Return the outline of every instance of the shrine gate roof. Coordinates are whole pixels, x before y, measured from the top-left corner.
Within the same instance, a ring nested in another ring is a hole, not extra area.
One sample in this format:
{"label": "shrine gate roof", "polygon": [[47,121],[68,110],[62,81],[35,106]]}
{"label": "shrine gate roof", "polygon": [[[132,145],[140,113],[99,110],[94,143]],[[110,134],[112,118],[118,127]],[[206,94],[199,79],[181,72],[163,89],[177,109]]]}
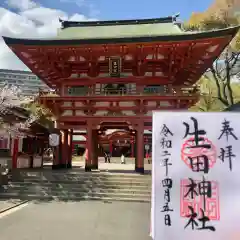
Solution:
{"label": "shrine gate roof", "polygon": [[179,31],[179,33],[163,35],[159,34],[153,35],[146,35],[126,37],[122,36],[110,37],[103,36],[103,38],[91,38],[91,35],[88,35],[88,38],[75,38],[69,37],[64,39],[60,37],[44,39],[45,38],[37,39],[28,39],[18,38],[2,37],[7,45],[19,44],[24,45],[52,46],[63,45],[77,45],[82,44],[86,45],[97,44],[132,43],[156,42],[162,42],[193,41],[195,40],[221,38],[219,37],[229,36],[233,38],[239,30],[239,26],[231,27],[219,30],[215,30],[202,32],[185,32]]}
{"label": "shrine gate roof", "polygon": [[167,17],[165,18],[146,19],[136,20],[128,20],[110,21],[80,22],[76,22],[64,21],[60,20],[62,24],[62,29],[58,33],[57,39],[115,39],[120,38],[143,37],[150,37],[164,35],[175,35],[183,33],[180,27],[176,22],[176,17]]}
{"label": "shrine gate roof", "polygon": [[[44,39],[22,39],[3,37],[4,41],[17,56],[21,60],[27,65],[29,69],[52,88],[57,88],[64,81],[71,85],[78,83],[83,85],[97,79],[101,83],[99,75],[104,74],[104,82],[109,81],[114,82],[114,79],[110,77],[108,72],[109,64],[108,58],[112,56],[120,56],[122,60],[122,64],[121,77],[116,80],[129,81],[135,81],[137,78],[150,84],[166,84],[181,85],[183,84],[188,86],[194,84],[216,59],[236,34],[239,30],[239,26],[219,30],[215,30],[203,32],[183,32],[176,22],[176,17],[172,17],[153,19],[110,21],[82,22],[74,22],[62,21],[62,28],[56,38]],[[155,78],[150,80],[148,73],[152,74]]]}

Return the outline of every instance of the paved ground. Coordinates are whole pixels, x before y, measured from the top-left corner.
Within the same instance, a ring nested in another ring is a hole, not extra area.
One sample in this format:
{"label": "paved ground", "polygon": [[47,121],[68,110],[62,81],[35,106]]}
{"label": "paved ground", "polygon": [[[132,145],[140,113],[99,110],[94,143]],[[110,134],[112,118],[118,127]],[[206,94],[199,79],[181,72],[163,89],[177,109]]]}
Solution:
{"label": "paved ground", "polygon": [[24,201],[18,200],[12,199],[14,200],[0,200],[0,212],[1,212],[7,209],[15,206],[21,203],[22,202]]}
{"label": "paved ground", "polygon": [[[125,171],[133,171],[134,173],[135,166],[134,159],[132,158],[126,158],[126,164],[121,164],[121,159],[116,157],[111,158],[111,163],[105,163],[105,161],[103,157],[99,157],[99,162],[98,167],[99,170],[108,171],[114,171],[118,172]],[[74,167],[80,167],[84,168],[85,166],[85,162],[83,158],[84,157],[73,157],[73,163],[72,163]],[[147,172],[151,171],[152,167],[152,164],[148,164],[147,160],[145,158],[144,170]],[[52,162],[47,162],[49,163],[45,163],[44,165],[52,165]]]}
{"label": "paved ground", "polygon": [[1,239],[8,240],[52,240],[56,239],[61,240],[76,240],[74,239],[88,240],[92,239],[99,240],[150,240],[149,233],[150,205],[145,203],[131,203],[119,202],[107,203],[95,201],[89,202],[83,201],[81,202],[72,202],[65,203],[61,202],[43,203],[32,203],[18,211],[6,216],[0,218],[0,229]]}
{"label": "paved ground", "polygon": [[[112,157],[111,159],[111,163],[105,163],[104,157],[99,157],[99,170],[119,170],[117,171],[126,170],[130,170],[134,171],[135,167],[135,159],[133,158],[126,158],[126,164],[121,164],[121,159],[118,157]],[[78,166],[84,168],[85,164],[84,158],[81,156],[73,156],[73,166]],[[7,165],[11,166],[11,159],[9,158],[0,158],[0,164],[3,165]],[[144,161],[144,168],[146,171],[150,171],[152,168],[152,164],[149,164],[146,158]],[[44,165],[52,165],[52,162],[46,162],[48,163],[44,163]]]}

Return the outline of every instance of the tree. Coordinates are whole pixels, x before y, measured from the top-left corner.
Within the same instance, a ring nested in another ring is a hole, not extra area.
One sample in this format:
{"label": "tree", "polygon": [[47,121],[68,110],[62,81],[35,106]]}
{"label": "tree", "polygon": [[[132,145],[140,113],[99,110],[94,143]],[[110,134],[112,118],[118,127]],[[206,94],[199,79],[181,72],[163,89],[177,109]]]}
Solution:
{"label": "tree", "polygon": [[[240,31],[228,47],[224,51],[220,56],[208,70],[204,75],[205,78],[209,79],[209,81],[214,80],[216,84],[217,90],[217,97],[225,107],[231,106],[234,102],[232,86],[231,82],[239,80],[240,72]],[[220,29],[228,27],[234,26],[240,23],[240,19],[239,15],[235,13],[236,6],[240,8],[239,1],[233,0],[216,0],[205,12],[201,13],[193,13],[188,22],[184,25],[186,30],[198,30],[202,31],[205,30]]]}
{"label": "tree", "polygon": [[[38,119],[38,116],[33,114],[32,113],[27,111],[23,108],[22,107],[23,104],[28,104],[33,101],[33,99],[26,97],[23,96],[20,88],[6,84],[1,88],[0,89],[0,117],[1,127],[8,136],[9,133],[12,137],[21,136],[24,134],[20,130],[26,129],[30,127],[32,123]],[[19,116],[19,112],[22,112],[21,116]]]}
{"label": "tree", "polygon": [[223,108],[224,110],[224,105],[221,103],[217,97],[216,85],[215,85],[213,81],[209,81],[207,78],[203,77],[197,83],[200,95],[199,100],[196,104],[189,109],[191,111],[203,112],[214,111],[221,111]]}
{"label": "tree", "polygon": [[239,0],[215,0],[213,3],[206,11],[197,13],[192,13],[192,14],[190,18],[184,25],[187,30],[208,30],[225,28],[231,26],[236,25],[239,23],[240,11],[240,4]]}
{"label": "tree", "polygon": [[200,112],[218,112],[223,110],[224,108],[223,104],[215,97],[211,95],[200,95],[199,101],[193,106],[189,108],[189,111]]}
{"label": "tree", "polygon": [[28,112],[36,118],[36,121],[47,128],[53,128],[54,126],[53,122],[54,116],[51,110],[42,105],[35,101],[31,101],[31,102],[22,105]]}
{"label": "tree", "polygon": [[[226,108],[224,104],[219,100],[218,95],[218,89],[216,84],[215,81],[202,77],[198,82],[198,88],[200,93],[200,97],[198,102],[188,110],[193,111],[204,112],[211,111],[216,112],[224,110]],[[239,83],[234,82],[230,84],[233,92],[234,103],[240,102],[240,87]]]}

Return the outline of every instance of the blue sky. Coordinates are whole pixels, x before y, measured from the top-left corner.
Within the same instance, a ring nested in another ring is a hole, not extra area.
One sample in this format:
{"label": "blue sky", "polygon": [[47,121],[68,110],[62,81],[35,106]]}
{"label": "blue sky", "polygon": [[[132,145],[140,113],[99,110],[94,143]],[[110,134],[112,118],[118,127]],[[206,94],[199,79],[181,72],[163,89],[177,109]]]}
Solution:
{"label": "blue sky", "polygon": [[12,69],[25,70],[28,68],[20,61],[12,53],[2,40],[1,36],[6,36],[18,38],[50,38],[55,37],[60,26],[59,22],[59,18],[79,21],[96,19],[101,20],[141,19],[142,18],[154,18],[171,16],[177,13],[181,13],[179,20],[187,20],[190,16],[192,12],[201,12],[207,9],[213,0],[149,0],[145,1],[129,0],[44,0],[0,0],[0,64],[1,68]]}
{"label": "blue sky", "polygon": [[[38,2],[45,7],[60,9],[70,14],[77,13],[83,14],[92,17],[97,18],[101,20],[120,19],[142,18],[161,17],[167,16],[176,13],[180,12],[180,17],[184,20],[188,18],[192,12],[203,11],[211,4],[212,0],[149,0],[145,1],[131,0],[120,0],[116,1],[110,0],[49,0],[39,0]],[[79,3],[82,3],[81,7],[79,7]],[[0,2],[0,6],[2,5]]]}
{"label": "blue sky", "polygon": [[119,19],[138,18],[142,18],[161,17],[168,16],[180,12],[182,20],[188,18],[192,11],[202,11],[206,9],[210,4],[212,0],[151,0],[144,1],[132,0],[120,0],[116,1],[106,0],[95,0],[96,7],[99,11],[99,19]]}

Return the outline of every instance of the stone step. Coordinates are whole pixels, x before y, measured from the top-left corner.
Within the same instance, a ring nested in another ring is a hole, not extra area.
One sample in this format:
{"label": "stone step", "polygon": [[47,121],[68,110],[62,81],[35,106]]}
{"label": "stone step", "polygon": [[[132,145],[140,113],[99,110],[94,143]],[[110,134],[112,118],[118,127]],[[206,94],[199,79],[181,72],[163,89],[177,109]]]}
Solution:
{"label": "stone step", "polygon": [[62,201],[72,201],[89,200],[108,201],[110,202],[113,201],[135,202],[144,202],[148,203],[151,201],[150,199],[133,197],[118,197],[110,198],[112,197],[94,196],[84,196],[71,198],[69,197],[48,196],[36,195],[37,194],[32,195],[28,195],[12,194],[5,193],[0,195],[0,199],[19,199],[24,200],[49,201],[55,200]]}
{"label": "stone step", "polygon": [[17,199],[18,198],[29,200],[51,200],[55,199],[62,200],[83,200],[87,199],[112,201],[114,200],[125,201],[150,202],[151,196],[151,175],[141,175],[129,173],[90,172],[78,171],[47,171],[41,172],[25,170],[18,172],[17,178],[11,178],[16,180],[14,181],[10,181],[8,186],[5,186],[0,193],[0,198],[8,197]]}
{"label": "stone step", "polygon": [[102,181],[96,182],[92,181],[72,182],[67,181],[65,182],[61,182],[57,181],[53,182],[45,181],[38,181],[32,182],[24,181],[21,181],[17,182],[9,182],[8,185],[13,186],[57,186],[70,187],[70,186],[74,187],[89,186],[106,186],[121,187],[125,188],[132,187],[140,188],[144,189],[148,189],[152,187],[152,185],[147,183],[124,183],[118,182]]}
{"label": "stone step", "polygon": [[16,182],[28,184],[39,183],[43,183],[43,184],[47,183],[58,184],[56,183],[63,184],[75,184],[77,185],[86,183],[99,184],[106,184],[104,183],[112,184],[121,185],[119,184],[126,185],[136,185],[151,186],[152,184],[151,182],[147,181],[126,181],[107,179],[88,179],[70,180],[62,180],[64,181],[58,180],[35,180],[23,179],[25,180],[10,181],[8,181],[13,183]]}
{"label": "stone step", "polygon": [[67,181],[75,180],[90,179],[103,180],[107,179],[111,180],[126,181],[146,181],[151,182],[151,178],[149,177],[138,177],[120,176],[102,175],[79,175],[75,174],[77,175],[60,175],[42,176],[24,176],[20,177],[23,179],[32,180],[55,180],[64,181],[69,180]]}
{"label": "stone step", "polygon": [[113,178],[121,178],[146,179],[151,179],[151,175],[146,174],[144,175],[137,174],[133,173],[119,173],[101,172],[97,171],[93,172],[87,172],[83,171],[73,172],[63,171],[57,172],[53,171],[51,172],[49,171],[45,172],[19,171],[18,174],[24,177],[29,178],[49,177],[73,177],[85,176],[100,177],[98,176]]}
{"label": "stone step", "polygon": [[45,184],[39,183],[32,184],[16,183],[18,184],[13,183],[15,184],[10,184],[7,186],[5,186],[6,190],[8,188],[20,189],[22,188],[40,189],[38,188],[49,189],[60,189],[75,190],[94,189],[111,189],[122,190],[126,189],[130,191],[134,190],[138,191],[151,192],[151,186],[133,185],[127,185],[103,184],[62,184],[56,183],[58,184],[46,183]]}
{"label": "stone step", "polygon": [[47,199],[52,200],[56,199],[61,200],[70,200],[91,199],[102,199],[106,198],[114,200],[121,200],[123,201],[129,199],[127,200],[132,200],[137,201],[141,200],[150,202],[151,196],[142,194],[135,194],[105,193],[80,193],[82,192],[76,193],[65,193],[65,194],[57,192],[53,192],[50,194],[37,193],[29,192],[19,192],[13,191],[15,192],[7,192],[1,193],[1,194],[0,198],[4,198],[19,199],[30,200],[37,199],[35,200]]}
{"label": "stone step", "polygon": [[35,194],[50,196],[54,195],[59,196],[80,196],[85,195],[89,196],[100,195],[106,195],[111,196],[109,195],[120,196],[130,196],[134,197],[136,196],[145,197],[149,198],[151,195],[151,193],[140,192],[128,191],[105,191],[105,192],[98,190],[87,189],[84,191],[66,191],[68,190],[62,191],[64,190],[61,191],[57,189],[46,190],[42,189],[37,190],[29,189],[18,189],[20,190],[12,189],[7,189],[4,193],[14,194],[18,193],[19,194],[24,194],[28,195]]}
{"label": "stone step", "polygon": [[66,186],[64,187],[60,185],[61,186],[54,186],[50,185],[46,186],[39,185],[29,186],[15,185],[11,185],[9,186],[5,186],[3,192],[16,191],[39,191],[48,192],[57,191],[62,192],[60,191],[75,192],[101,192],[106,193],[111,192],[130,193],[132,193],[151,194],[151,189],[146,188],[142,189],[136,188],[119,188],[117,185],[115,188],[110,186],[100,186],[102,187],[96,186],[77,186],[79,187],[71,186]]}
{"label": "stone step", "polygon": [[151,182],[145,181],[126,181],[108,180],[102,180],[88,179],[76,181],[69,181],[65,180],[65,181],[54,180],[50,181],[46,180],[34,180],[24,179],[23,181],[9,182],[9,184],[16,184],[17,182],[20,183],[27,185],[36,184],[70,184],[74,185],[91,184],[99,185],[103,184],[110,185],[115,185],[130,186],[128,187],[135,186],[140,186],[151,187]]}

